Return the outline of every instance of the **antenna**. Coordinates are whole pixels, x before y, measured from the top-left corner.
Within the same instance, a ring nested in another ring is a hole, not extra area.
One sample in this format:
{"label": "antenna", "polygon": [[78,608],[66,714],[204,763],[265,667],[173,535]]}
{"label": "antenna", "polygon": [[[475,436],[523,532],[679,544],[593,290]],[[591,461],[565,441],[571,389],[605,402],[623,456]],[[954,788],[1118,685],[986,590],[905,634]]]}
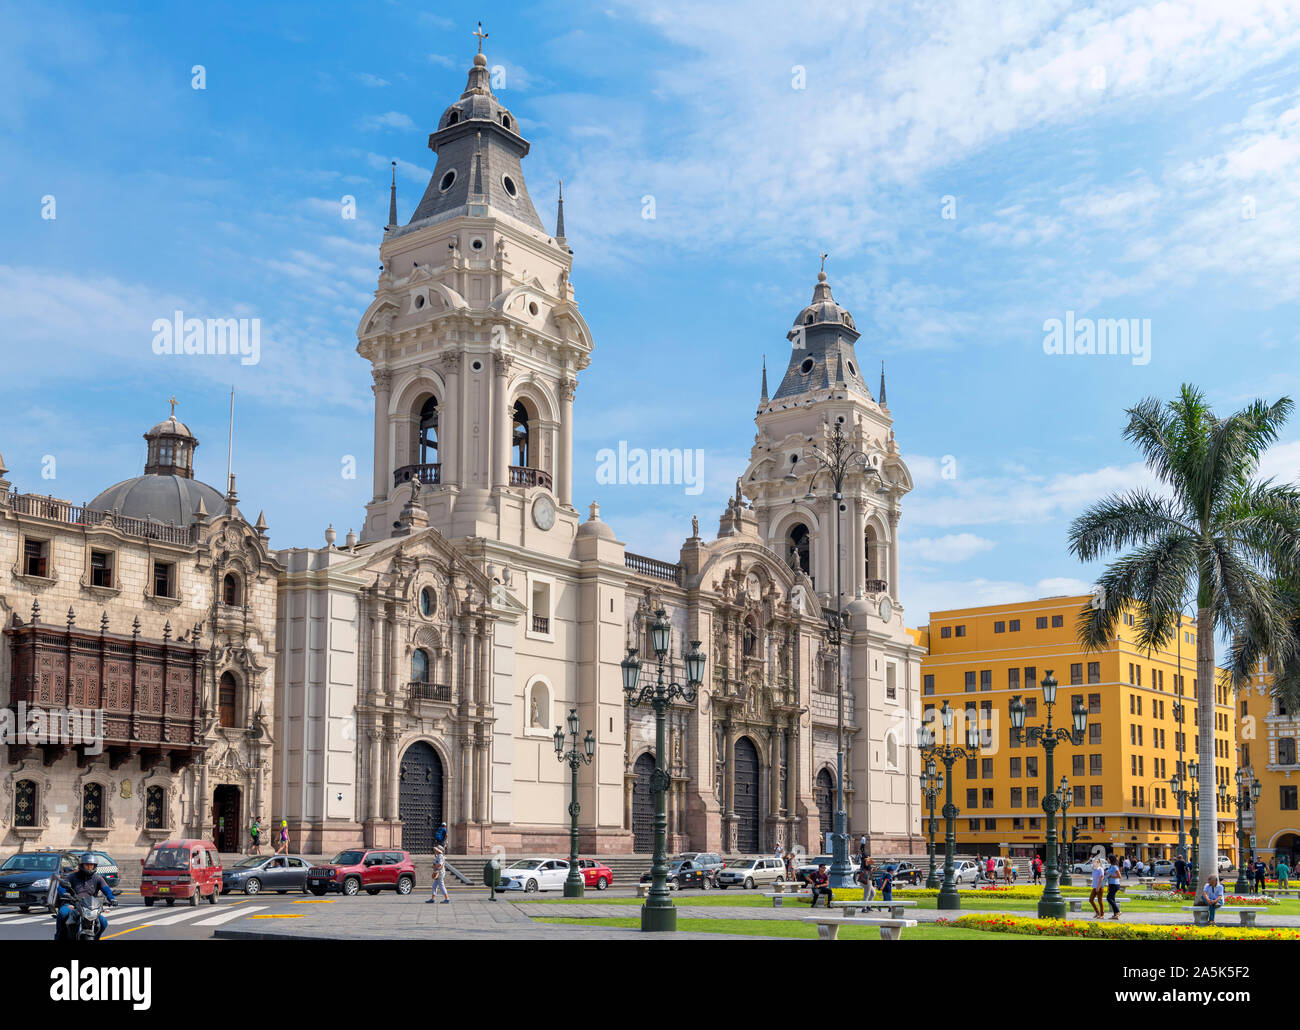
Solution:
{"label": "antenna", "polygon": [[232,472],[233,446],[233,414],[235,389],[232,383],[230,398],[229,418],[228,455],[227,480],[227,488],[230,489],[230,484]]}

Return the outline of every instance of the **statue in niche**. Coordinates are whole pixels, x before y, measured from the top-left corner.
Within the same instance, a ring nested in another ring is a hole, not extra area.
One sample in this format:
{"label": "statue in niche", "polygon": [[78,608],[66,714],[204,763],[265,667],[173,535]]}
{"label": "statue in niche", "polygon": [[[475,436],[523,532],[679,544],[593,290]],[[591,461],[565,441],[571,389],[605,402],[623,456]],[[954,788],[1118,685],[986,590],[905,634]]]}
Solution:
{"label": "statue in niche", "polygon": [[544,724],[541,709],[540,699],[538,691],[534,691],[531,696],[530,726],[537,728],[544,728]]}

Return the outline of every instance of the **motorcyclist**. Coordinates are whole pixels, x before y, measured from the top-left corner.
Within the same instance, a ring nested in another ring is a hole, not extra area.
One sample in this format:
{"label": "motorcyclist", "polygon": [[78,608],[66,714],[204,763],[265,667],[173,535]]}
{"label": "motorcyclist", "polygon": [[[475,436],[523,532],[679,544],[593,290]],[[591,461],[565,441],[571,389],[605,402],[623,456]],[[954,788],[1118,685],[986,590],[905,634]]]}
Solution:
{"label": "motorcyclist", "polygon": [[[93,853],[86,852],[80,856],[78,867],[67,876],[57,875],[58,894],[60,898],[68,897],[67,901],[60,904],[57,912],[55,940],[66,939],[66,922],[79,901],[102,892],[109,906],[115,905],[116,901],[107,881],[96,871],[97,859]],[[107,919],[100,913],[96,935],[97,940],[107,927]]]}

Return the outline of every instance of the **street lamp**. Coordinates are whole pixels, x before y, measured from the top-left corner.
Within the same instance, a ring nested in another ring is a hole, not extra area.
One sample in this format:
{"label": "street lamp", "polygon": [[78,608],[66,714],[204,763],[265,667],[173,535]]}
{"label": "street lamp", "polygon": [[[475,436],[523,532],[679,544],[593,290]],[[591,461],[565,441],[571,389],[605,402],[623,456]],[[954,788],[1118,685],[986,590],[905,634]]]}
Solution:
{"label": "street lamp", "polygon": [[926,882],[926,889],[938,889],[941,882],[936,869],[935,840],[936,827],[935,812],[935,803],[939,793],[943,789],[944,775],[938,772],[934,759],[930,758],[926,763],[926,767],[921,776],[921,788],[927,802],[929,815],[928,824],[928,843],[929,871]]}
{"label": "street lamp", "polygon": [[[1182,759],[1184,739],[1183,724],[1185,713],[1185,707],[1179,699],[1171,708],[1178,727],[1176,734],[1177,756],[1177,769],[1182,770]],[[1184,807],[1187,794],[1180,789],[1174,789],[1179,805],[1179,842],[1178,847],[1180,855],[1186,860],[1187,854]],[[1182,691],[1181,662],[1180,663],[1180,674],[1178,678],[1178,688],[1180,696]],[[1170,782],[1177,780],[1181,783],[1181,777],[1173,777]]]}
{"label": "street lamp", "polygon": [[642,665],[634,648],[629,648],[627,657],[621,663],[626,702],[633,707],[649,704],[653,707],[656,725],[656,766],[651,780],[655,803],[655,837],[652,870],[652,886],[641,913],[641,931],[675,931],[677,919],[667,884],[666,836],[667,832],[666,795],[670,779],[667,769],[666,714],[674,698],[693,704],[703,679],[706,657],[696,639],[684,656],[687,685],[665,682],[665,665],[670,643],[671,625],[663,608],[657,610],[650,627],[651,643],[658,662],[657,682],[637,688]]}
{"label": "street lamp", "polygon": [[[1056,703],[1057,683],[1051,670],[1047,670],[1040,685],[1047,712],[1046,726],[1025,727],[1025,706],[1019,695],[1013,697],[1009,705],[1013,740],[1026,742],[1031,746],[1039,743],[1046,750],[1046,781],[1049,787],[1042,800],[1042,807],[1047,817],[1047,881],[1037,907],[1038,918],[1065,918],[1067,905],[1059,889],[1059,869],[1057,861],[1057,839],[1055,815],[1059,805],[1059,795],[1049,788],[1054,778],[1054,751],[1059,742],[1067,742],[1079,747],[1083,742],[1088,723],[1087,711],[1077,697],[1072,706],[1073,729],[1052,728],[1052,712]],[[1068,785],[1063,777],[1062,786]]]}
{"label": "street lamp", "polygon": [[954,720],[954,714],[946,699],[940,713],[940,720],[943,732],[943,744],[937,744],[932,722],[923,722],[917,729],[918,747],[927,763],[933,763],[936,758],[943,762],[947,771],[945,804],[942,811],[946,826],[944,877],[937,901],[937,908],[941,910],[960,910],[960,897],[954,878],[955,822],[959,810],[952,801],[952,767],[957,760],[976,757],[981,743],[981,732],[976,719],[967,719],[966,734],[967,750],[949,744]]}
{"label": "street lamp", "polygon": [[[1245,875],[1245,858],[1247,851],[1246,834],[1243,813],[1258,801],[1262,787],[1258,779],[1253,777],[1253,771],[1238,769],[1235,775],[1236,791],[1229,799],[1236,806],[1237,816],[1238,858],[1237,864],[1238,872],[1235,890],[1239,895],[1244,895],[1250,888]],[[1251,783],[1246,782],[1246,776],[1251,776]]]}
{"label": "street lamp", "polygon": [[557,726],[554,735],[554,741],[557,760],[568,763],[571,770],[571,799],[568,809],[570,817],[570,846],[569,869],[564,888],[564,897],[579,898],[584,897],[584,882],[578,864],[578,817],[580,813],[580,804],[578,800],[578,772],[581,765],[590,763],[595,753],[596,741],[590,729],[582,741],[583,749],[578,749],[579,717],[576,709],[571,709],[567,719],[568,734],[572,741],[571,747],[565,751],[565,733],[563,727]]}
{"label": "street lamp", "polygon": [[[874,475],[879,482],[878,493],[889,491],[879,470],[874,467],[865,453],[855,450],[843,433],[842,419],[831,427],[823,448],[814,447],[806,461],[814,466],[804,500],[816,500],[813,489],[819,475],[825,473],[832,483],[836,532],[835,551],[836,589],[834,621],[829,620],[828,642],[835,648],[837,675],[837,748],[836,809],[833,819],[832,846],[832,864],[829,876],[830,887],[848,888],[854,884],[848,852],[847,816],[844,793],[845,743],[842,638],[844,625],[842,580],[841,523],[840,513],[845,477],[855,470]],[[794,470],[800,460],[798,454],[784,480],[793,485],[799,478]]]}
{"label": "street lamp", "polygon": [[[1067,777],[1063,774],[1058,792],[1058,801],[1061,811],[1061,847],[1065,860],[1061,863],[1060,882],[1061,886],[1072,886],[1071,867],[1073,863],[1073,843],[1069,843],[1070,833],[1067,822],[1067,811],[1073,802]],[[1073,832],[1073,836],[1077,840],[1077,827]]]}

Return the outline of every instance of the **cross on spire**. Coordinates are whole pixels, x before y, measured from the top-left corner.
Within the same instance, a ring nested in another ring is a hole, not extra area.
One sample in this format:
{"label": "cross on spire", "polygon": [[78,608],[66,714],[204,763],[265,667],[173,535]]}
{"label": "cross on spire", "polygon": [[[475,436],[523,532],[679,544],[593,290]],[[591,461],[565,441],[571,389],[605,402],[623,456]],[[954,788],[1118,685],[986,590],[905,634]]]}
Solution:
{"label": "cross on spire", "polygon": [[483,40],[487,38],[489,34],[482,30],[482,24],[479,20],[477,31],[471,34],[478,38],[478,52],[481,53]]}
{"label": "cross on spire", "polygon": [[175,418],[174,417],[174,412],[176,404],[178,403],[174,395],[169,398],[168,404],[169,403],[171,407],[171,417]]}

